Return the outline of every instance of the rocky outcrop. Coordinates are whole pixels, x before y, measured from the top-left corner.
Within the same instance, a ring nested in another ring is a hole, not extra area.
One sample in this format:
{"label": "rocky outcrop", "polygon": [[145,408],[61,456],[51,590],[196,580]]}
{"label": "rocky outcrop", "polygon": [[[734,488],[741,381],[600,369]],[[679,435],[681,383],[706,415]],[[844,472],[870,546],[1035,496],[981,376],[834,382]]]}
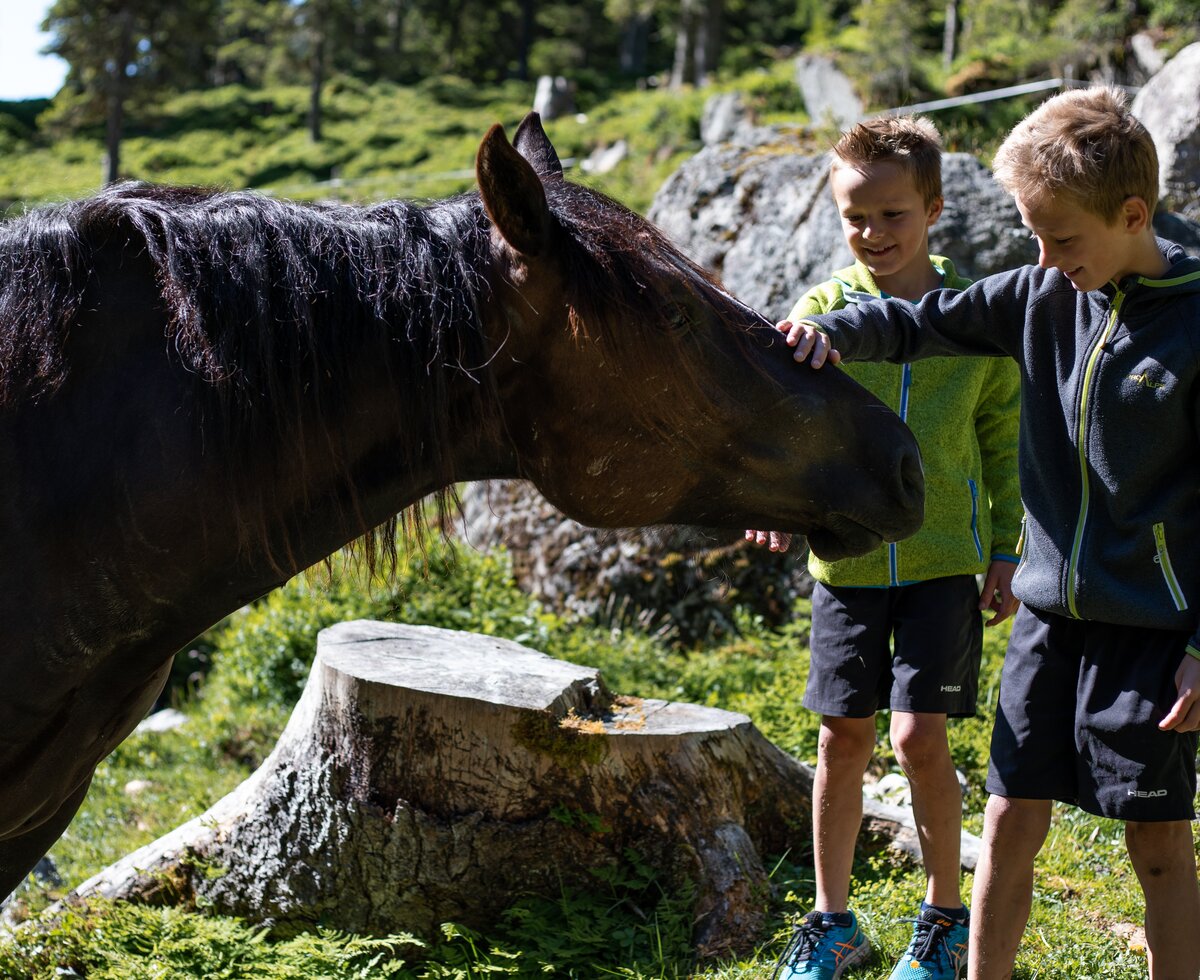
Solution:
{"label": "rocky outcrop", "polygon": [[[774,140],[751,146],[730,143],[708,146],[686,162],[663,184],[648,214],[695,262],[717,273],[730,291],[771,319],[783,318],[806,288],[853,261],[840,231],[840,222],[828,185],[829,154],[808,133],[779,127]],[[978,159],[965,153],[947,153],[943,159],[944,214],[930,232],[930,249],[951,258],[961,273],[974,279],[1036,260],[1036,251],[1013,203]],[[1158,232],[1200,255],[1200,204],[1197,200],[1200,160],[1200,70],[1192,81],[1191,135],[1177,141],[1165,155],[1174,162],[1176,202],[1190,202],[1191,215],[1160,212],[1154,220]],[[1200,69],[1200,44],[1196,44],[1197,64]]]}
{"label": "rocky outcrop", "polygon": [[[839,218],[828,187],[829,156],[806,134],[780,129],[776,142],[749,148],[730,144],[706,147],[671,176],[656,197],[648,215],[695,261],[719,274],[727,288],[744,301],[775,320],[784,316],[807,286],[823,280],[833,270],[853,262],[842,236]],[[975,278],[1037,258],[1009,197],[995,184],[984,165],[968,154],[946,154],[943,165],[946,210],[930,235],[932,249],[949,255],[963,274]]]}
{"label": "rocky outcrop", "polygon": [[575,113],[574,87],[565,77],[544,75],[538,78],[532,108],[545,121],[551,120]]}
{"label": "rocky outcrop", "polygon": [[1133,111],[1151,133],[1158,149],[1160,169],[1160,191],[1164,208],[1178,211],[1192,219],[1200,219],[1200,50],[1200,42],[1187,46],[1149,80],[1134,100]]}

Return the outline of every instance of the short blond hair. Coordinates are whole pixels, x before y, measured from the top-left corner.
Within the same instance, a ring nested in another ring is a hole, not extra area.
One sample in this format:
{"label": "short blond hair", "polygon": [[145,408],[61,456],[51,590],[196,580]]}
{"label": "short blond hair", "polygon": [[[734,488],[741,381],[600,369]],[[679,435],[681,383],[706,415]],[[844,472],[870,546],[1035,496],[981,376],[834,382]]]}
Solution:
{"label": "short blond hair", "polygon": [[995,154],[992,173],[1007,193],[1027,204],[1037,205],[1049,197],[1068,196],[1078,207],[1111,223],[1119,214],[1124,201],[1133,196],[1142,198],[1152,214],[1158,204],[1159,170],[1155,143],[1144,125],[1131,114],[1127,98],[1120,90],[1108,87],[1068,90],[1046,101],[1015,126]]}
{"label": "short blond hair", "polygon": [[928,118],[885,116],[859,122],[843,134],[833,147],[834,159],[832,170],[844,165],[854,168],[881,161],[895,161],[907,170],[927,206],[942,196],[942,177],[941,164],[942,140],[937,128]]}

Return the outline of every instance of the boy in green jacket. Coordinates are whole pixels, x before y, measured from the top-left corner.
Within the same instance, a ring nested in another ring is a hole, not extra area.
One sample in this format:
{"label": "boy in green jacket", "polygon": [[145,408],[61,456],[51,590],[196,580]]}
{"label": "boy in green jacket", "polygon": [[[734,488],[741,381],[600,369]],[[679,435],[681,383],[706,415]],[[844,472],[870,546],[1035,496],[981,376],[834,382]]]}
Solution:
{"label": "boy in green jacket", "polygon": [[[804,705],[822,715],[813,803],[816,904],[800,923],[775,972],[779,980],[833,980],[869,956],[869,944],[848,904],[855,844],[862,819],[862,778],[875,747],[875,711],[891,708],[891,743],[909,782],[927,879],[927,893],[915,920],[911,943],[891,973],[891,980],[953,980],[965,969],[969,918],[960,893],[961,792],[947,743],[947,718],[974,715],[982,642],[982,610],[991,610],[988,626],[1001,622],[1017,608],[1010,589],[1022,512],[1017,476],[1019,374],[1014,364],[999,358],[934,358],[915,365],[856,363],[845,369],[908,422],[921,447],[927,492],[925,523],[917,535],[861,557],[825,562],[810,554],[809,568],[817,582],[812,599],[811,664]],[[928,120],[890,117],[859,123],[835,145],[829,181],[855,263],[805,294],[790,313],[790,321],[890,297],[916,301],[933,289],[969,285],[946,259],[928,254],[928,230],[942,213],[941,137]],[[746,537],[780,551],[789,545],[785,534],[749,531]],[[976,575],[986,574],[981,597]]]}

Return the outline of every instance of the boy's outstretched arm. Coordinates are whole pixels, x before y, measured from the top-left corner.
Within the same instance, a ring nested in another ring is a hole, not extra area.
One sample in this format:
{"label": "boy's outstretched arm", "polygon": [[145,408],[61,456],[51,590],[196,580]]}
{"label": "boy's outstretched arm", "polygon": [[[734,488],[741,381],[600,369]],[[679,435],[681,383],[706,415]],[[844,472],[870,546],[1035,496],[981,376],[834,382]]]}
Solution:
{"label": "boy's outstretched arm", "polygon": [[1200,660],[1189,652],[1184,656],[1175,676],[1178,694],[1176,701],[1158,726],[1162,730],[1166,731],[1170,730],[1184,732],[1200,730]]}
{"label": "boy's outstretched arm", "polygon": [[1028,303],[1041,270],[1034,266],[986,277],[964,290],[934,289],[917,303],[895,298],[847,306],[838,310],[789,316],[788,341],[795,348],[794,359],[818,367],[846,359],[902,363],[931,356],[948,355],[1021,356]]}

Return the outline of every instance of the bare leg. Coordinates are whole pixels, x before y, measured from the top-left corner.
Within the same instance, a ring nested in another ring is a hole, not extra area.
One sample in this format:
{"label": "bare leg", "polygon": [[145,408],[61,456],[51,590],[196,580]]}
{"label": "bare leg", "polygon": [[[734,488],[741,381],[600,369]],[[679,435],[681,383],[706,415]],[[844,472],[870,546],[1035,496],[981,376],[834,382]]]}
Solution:
{"label": "bare leg", "polygon": [[1034,862],[1048,832],[1052,806],[1051,801],[990,796],[985,811],[982,854],[976,870],[972,898],[972,931],[968,964],[968,980],[1007,980],[1012,976],[1017,950],[1031,910]]}
{"label": "bare leg", "polygon": [[960,866],[962,811],[961,790],[949,751],[946,714],[916,713],[892,711],[891,742],[901,766],[910,782],[913,808],[927,880],[926,902],[953,910],[961,905]]}
{"label": "bare leg", "polygon": [[1146,901],[1146,930],[1151,980],[1194,980],[1200,975],[1200,896],[1191,824],[1186,821],[1154,822],[1130,822],[1126,824],[1126,842],[1132,864],[1140,882]]}
{"label": "bare leg", "polygon": [[862,778],[874,748],[875,740],[874,718],[843,718],[823,716],[819,740],[817,771],[814,783],[813,813],[814,857],[816,884],[816,909],[825,912],[843,912],[848,909],[849,887],[855,846],[862,819]]}

